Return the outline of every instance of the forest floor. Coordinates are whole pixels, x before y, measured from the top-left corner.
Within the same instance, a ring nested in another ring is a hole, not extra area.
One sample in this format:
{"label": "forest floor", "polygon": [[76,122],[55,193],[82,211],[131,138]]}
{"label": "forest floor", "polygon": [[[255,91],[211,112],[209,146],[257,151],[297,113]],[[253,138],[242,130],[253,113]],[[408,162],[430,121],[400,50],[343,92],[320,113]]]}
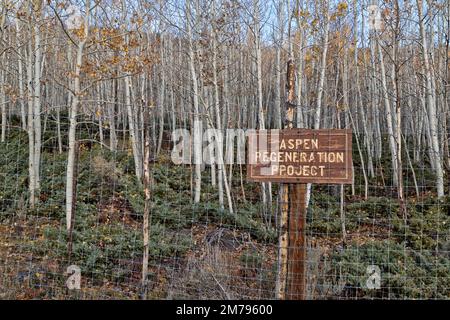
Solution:
{"label": "forest floor", "polygon": [[[232,232],[227,229],[212,225],[191,227],[193,246],[181,257],[163,257],[157,261],[152,261],[150,268],[151,278],[148,298],[187,298],[198,297],[220,299],[267,297],[272,288],[263,288],[267,280],[257,276],[264,270],[271,270],[275,263],[276,255],[274,246],[267,246],[250,240],[246,241],[246,235],[237,231]],[[59,228],[59,222],[51,219],[30,217],[28,218],[5,221],[0,224],[0,285],[0,299],[140,299],[141,259],[119,261],[121,267],[127,269],[129,276],[119,281],[104,279],[100,282],[97,276],[82,277],[81,290],[72,292],[66,288],[65,281],[69,276],[64,269],[70,264],[66,259],[57,257],[51,252],[37,254],[27,248],[45,246],[46,238],[44,230],[49,227]],[[242,255],[250,251],[265,257],[265,261],[253,261],[251,256],[243,264]],[[200,291],[196,287],[201,286]]]}

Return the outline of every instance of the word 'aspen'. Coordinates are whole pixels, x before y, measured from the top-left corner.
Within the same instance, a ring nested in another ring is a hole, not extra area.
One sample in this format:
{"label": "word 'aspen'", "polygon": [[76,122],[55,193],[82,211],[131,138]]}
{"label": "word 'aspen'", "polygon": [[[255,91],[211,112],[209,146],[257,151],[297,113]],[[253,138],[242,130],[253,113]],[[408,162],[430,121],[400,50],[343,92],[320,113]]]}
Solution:
{"label": "word 'aspen'", "polygon": [[288,129],[286,130],[259,130],[249,135],[248,158],[248,180],[262,182],[310,183],[325,184],[350,184],[352,180],[352,130],[322,129],[318,130],[300,129]]}

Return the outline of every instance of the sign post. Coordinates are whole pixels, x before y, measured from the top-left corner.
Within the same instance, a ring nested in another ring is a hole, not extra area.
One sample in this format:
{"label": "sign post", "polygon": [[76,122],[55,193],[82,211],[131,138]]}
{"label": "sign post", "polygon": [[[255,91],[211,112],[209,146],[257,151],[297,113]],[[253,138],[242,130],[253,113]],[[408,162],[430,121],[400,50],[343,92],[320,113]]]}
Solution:
{"label": "sign post", "polygon": [[260,130],[249,134],[249,139],[247,177],[248,181],[263,182],[275,182],[282,183],[281,192],[281,228],[279,254],[279,272],[277,282],[277,296],[281,299],[305,299],[306,289],[306,243],[305,236],[307,183],[324,184],[352,184],[352,130],[324,129],[315,130],[305,129],[286,129],[284,130]]}
{"label": "sign post", "polygon": [[260,130],[249,134],[247,177],[249,181],[262,182],[281,182],[280,191],[281,208],[280,221],[279,250],[278,271],[276,285],[276,295],[278,299],[306,300],[306,262],[307,258],[305,230],[306,222],[307,183],[332,184],[352,184],[352,130],[321,129],[323,130],[293,129],[294,114],[296,106],[295,101],[295,66],[291,58],[287,63],[286,96],[286,116],[284,130]]}
{"label": "sign post", "polygon": [[277,182],[282,183],[281,192],[281,228],[279,254],[279,272],[277,282],[277,296],[281,299],[305,299],[306,289],[306,243],[305,236],[307,183],[324,184],[352,184],[352,132],[348,129],[321,129],[317,130],[303,129],[286,129],[284,130],[260,130],[249,134],[249,146],[247,176],[248,181],[265,182]]}

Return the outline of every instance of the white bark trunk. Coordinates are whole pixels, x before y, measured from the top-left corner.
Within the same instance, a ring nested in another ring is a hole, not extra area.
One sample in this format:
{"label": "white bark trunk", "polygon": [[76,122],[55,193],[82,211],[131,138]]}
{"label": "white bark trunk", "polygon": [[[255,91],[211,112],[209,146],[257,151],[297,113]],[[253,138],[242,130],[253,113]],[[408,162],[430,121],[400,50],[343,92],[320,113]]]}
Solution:
{"label": "white bark trunk", "polygon": [[35,40],[34,53],[35,60],[34,63],[34,101],[33,105],[34,109],[34,137],[35,141],[34,148],[34,163],[35,179],[36,191],[40,190],[40,168],[41,146],[41,137],[42,133],[41,126],[41,69],[42,58],[41,37],[39,25],[41,16],[40,7],[37,16],[37,20],[34,29]]}
{"label": "white bark trunk", "polygon": [[132,81],[130,76],[125,76],[125,101],[128,119],[131,143],[133,155],[135,166],[135,173],[138,181],[142,181],[142,169],[143,171],[142,163],[142,159],[141,145],[139,141],[139,134],[137,128],[136,129],[137,124],[137,120],[134,111],[133,113],[133,108],[131,100],[131,91]]}
{"label": "white bark trunk", "polygon": [[77,118],[79,103],[79,98],[81,94],[81,85],[80,81],[81,69],[83,61],[83,52],[88,37],[90,8],[90,1],[86,0],[86,11],[84,21],[84,35],[78,44],[77,49],[75,72],[73,79],[73,85],[72,87],[74,94],[71,101],[71,107],[69,117],[69,130],[68,137],[69,143],[68,158],[66,174],[66,227],[68,232],[70,232],[72,223],[74,194],[75,190],[73,190],[74,183],[75,163],[76,149],[76,138]]}
{"label": "white bark trunk", "polygon": [[318,88],[317,103],[315,115],[314,129],[319,129],[320,127],[322,107],[322,99],[324,90],[324,86],[326,74],[327,54],[328,50],[330,17],[329,16],[328,0],[326,0],[326,11],[324,36],[323,47],[322,57],[321,61],[320,74],[319,84]]}
{"label": "white bark trunk", "polygon": [[438,134],[438,130],[435,93],[432,85],[434,77],[432,70],[430,66],[428,47],[425,31],[424,21],[422,12],[423,8],[422,0],[417,0],[418,14],[421,38],[425,73],[426,77],[426,83],[428,110],[428,115],[430,128],[431,144],[434,155],[433,159],[436,178],[436,184],[438,197],[443,197],[444,195],[443,170],[441,161],[441,157]]}
{"label": "white bark trunk", "polygon": [[194,196],[194,202],[199,204],[201,193],[201,182],[202,146],[202,134],[201,121],[199,111],[199,95],[198,82],[197,75],[195,67],[195,58],[194,51],[193,36],[191,22],[191,17],[192,13],[190,8],[191,0],[186,0],[186,9],[187,27],[189,42],[189,65],[193,86],[194,121],[194,133],[193,137],[194,153],[194,167],[195,165],[194,180],[195,187]]}
{"label": "white bark trunk", "polygon": [[388,129],[389,142],[391,153],[391,162],[393,170],[393,185],[398,187],[398,173],[397,146],[395,138],[395,133],[392,116],[392,112],[389,97],[386,78],[386,74],[383,56],[381,46],[377,40],[378,52],[380,61],[380,65],[382,86],[382,92],[384,100],[386,116],[386,121]]}

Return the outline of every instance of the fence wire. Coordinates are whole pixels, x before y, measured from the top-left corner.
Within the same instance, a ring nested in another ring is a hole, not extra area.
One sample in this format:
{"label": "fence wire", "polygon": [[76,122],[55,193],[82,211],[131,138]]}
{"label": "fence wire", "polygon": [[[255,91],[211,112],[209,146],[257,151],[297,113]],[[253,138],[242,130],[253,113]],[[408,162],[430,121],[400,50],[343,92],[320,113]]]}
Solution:
{"label": "fence wire", "polygon": [[[211,166],[203,166],[201,202],[193,204],[193,166],[173,164],[170,158],[171,142],[168,138],[163,141],[163,150],[152,163],[149,262],[149,272],[146,287],[142,286],[143,221],[144,197],[141,184],[135,179],[133,157],[126,142],[114,153],[94,143],[82,142],[80,148],[72,249],[69,254],[65,212],[65,185],[66,153],[59,154],[55,139],[49,138],[43,145],[39,199],[35,208],[30,208],[28,190],[27,135],[22,131],[11,128],[6,142],[1,145],[0,155],[0,299],[274,299],[278,267],[279,203],[278,195],[279,185],[272,183],[272,202],[262,203],[261,184],[246,182],[246,166],[226,166],[235,213],[219,206],[217,186],[211,179]],[[415,194],[411,168],[405,166],[404,173],[406,216],[402,213],[391,177],[388,151],[374,163],[374,176],[369,176],[368,199],[364,197],[364,182],[356,146],[353,151],[355,181],[353,185],[345,186],[343,204],[340,195],[340,186],[313,185],[307,213],[307,299],[450,299],[450,198],[438,199],[434,196],[434,179],[427,166],[414,167],[420,195]]]}

